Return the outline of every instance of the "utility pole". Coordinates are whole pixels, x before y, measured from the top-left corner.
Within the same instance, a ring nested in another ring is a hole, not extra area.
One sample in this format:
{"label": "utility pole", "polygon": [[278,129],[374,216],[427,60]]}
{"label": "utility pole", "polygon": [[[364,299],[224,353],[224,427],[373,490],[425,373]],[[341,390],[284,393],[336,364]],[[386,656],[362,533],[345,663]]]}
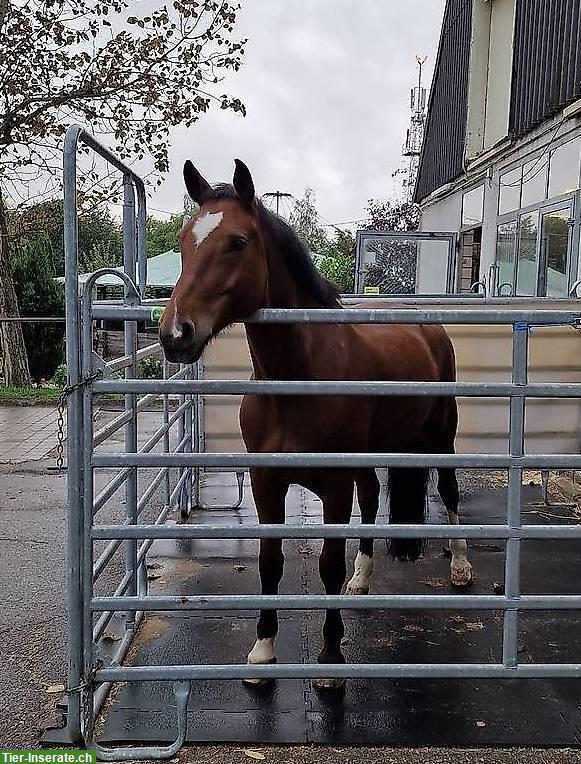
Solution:
{"label": "utility pole", "polygon": [[418,83],[416,87],[412,88],[410,102],[411,113],[410,126],[407,131],[406,142],[402,153],[404,157],[409,157],[409,164],[407,172],[407,179],[403,182],[407,187],[408,199],[412,197],[419,168],[420,156],[424,137],[426,118],[426,90],[422,85],[422,68],[428,57],[416,55],[416,61],[418,65]]}
{"label": "utility pole", "polygon": [[288,198],[293,199],[292,194],[284,192],[279,191],[269,192],[263,194],[262,198],[276,198],[276,211],[277,215],[279,214],[280,202],[281,198]]}

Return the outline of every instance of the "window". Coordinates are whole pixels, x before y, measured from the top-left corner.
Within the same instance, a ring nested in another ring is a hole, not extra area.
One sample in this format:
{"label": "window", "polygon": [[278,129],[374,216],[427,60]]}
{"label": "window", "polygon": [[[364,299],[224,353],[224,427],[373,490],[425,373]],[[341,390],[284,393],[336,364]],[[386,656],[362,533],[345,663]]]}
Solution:
{"label": "window", "polygon": [[524,208],[543,201],[546,199],[547,191],[547,178],[548,156],[544,155],[528,162],[523,165],[523,175],[521,205]]}
{"label": "window", "polygon": [[500,215],[517,210],[520,206],[520,198],[522,175],[522,166],[517,168],[500,176],[499,213]]}
{"label": "window", "polygon": [[541,271],[541,279],[539,294],[555,297],[564,297],[568,296],[567,271],[567,255],[569,247],[569,221],[571,213],[570,207],[546,213],[542,216],[541,235],[541,255],[543,267]]}
{"label": "window", "polygon": [[462,212],[462,226],[472,228],[477,227],[482,225],[483,216],[484,186],[482,185],[463,195]]}
{"label": "window", "polygon": [[580,153],[581,140],[576,139],[563,144],[553,151],[550,156],[549,177],[549,198],[558,196],[575,191],[579,187]]}
{"label": "window", "polygon": [[512,221],[499,225],[497,229],[497,238],[496,261],[499,267],[498,278],[498,293],[505,296],[513,294],[514,288],[515,254],[516,232],[516,221]]}
{"label": "window", "polygon": [[516,294],[520,296],[535,296],[537,292],[537,274],[538,264],[537,241],[539,212],[534,212],[521,215],[519,222],[517,257],[517,283]]}

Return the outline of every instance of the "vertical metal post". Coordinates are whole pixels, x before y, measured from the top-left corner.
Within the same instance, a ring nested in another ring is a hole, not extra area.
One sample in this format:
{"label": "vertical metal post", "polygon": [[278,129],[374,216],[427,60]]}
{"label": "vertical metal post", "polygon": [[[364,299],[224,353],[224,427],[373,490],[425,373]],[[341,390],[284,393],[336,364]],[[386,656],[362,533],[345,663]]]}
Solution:
{"label": "vertical metal post", "polygon": [[[190,451],[190,454],[194,449],[194,426],[193,415],[194,397],[190,392],[186,396],[186,401],[190,402],[185,412],[186,422],[186,433],[188,440],[185,449]],[[192,510],[193,479],[194,473],[193,467],[188,467],[188,476],[185,484],[188,517]],[[187,379],[196,379],[196,367],[195,363],[188,370],[187,375]]]}
{"label": "vertical metal post", "polygon": [[136,235],[137,243],[137,281],[142,300],[145,296],[147,283],[147,250],[146,227],[146,199],[145,188],[142,182],[136,181],[137,199],[138,203]]}
{"label": "vertical metal post", "polygon": [[[168,424],[169,426],[169,396],[166,392],[163,396],[163,423],[165,428],[164,441],[164,453],[170,453],[170,434]],[[168,468],[165,475],[165,506],[169,506],[171,494],[171,468]],[[169,364],[164,355],[163,362],[163,379],[167,379],[169,376]]]}
{"label": "vertical metal post", "polygon": [[[67,551],[68,671],[68,687],[77,688],[82,684],[82,565],[82,502],[83,488],[80,447],[82,408],[82,392],[76,389],[67,399]],[[66,318],[66,354],[69,386],[80,382],[80,358],[79,337],[80,323],[78,293],[78,256],[77,185],[76,156],[77,144],[81,129],[73,125],[66,133],[63,160],[64,208],[65,300]],[[69,692],[67,700],[67,731],[72,742],[82,743],[81,720],[81,698],[79,692]]]}
{"label": "vertical metal post", "polygon": [[[136,272],[136,224],[134,187],[130,175],[125,175],[123,181],[124,198],[123,207],[123,248],[125,273],[135,282]],[[125,452],[135,453],[137,449],[137,395],[127,393],[124,398],[126,412],[131,410],[131,416],[125,427]],[[132,358],[132,362],[125,370],[125,379],[135,378],[137,371],[136,353],[137,349],[137,323],[133,321],[124,321],[124,353]],[[128,524],[137,524],[137,468],[132,468],[125,485],[126,517]],[[138,590],[137,577],[137,563],[138,541],[134,539],[125,541],[126,557],[126,572],[132,576],[127,592],[131,596],[136,595]],[[127,610],[125,623],[126,629],[133,628],[135,620],[135,613]],[[125,304],[131,304],[130,291],[126,285],[125,290]]]}
{"label": "vertical metal post", "polygon": [[[93,399],[91,387],[84,387],[82,393],[82,448],[81,455],[83,466],[83,493],[82,500],[83,522],[83,572],[82,576],[83,620],[83,658],[85,679],[89,678],[95,665],[93,634],[93,615],[91,609],[91,601],[93,594],[93,544],[92,537],[93,515],[93,469],[92,465],[93,443]],[[91,292],[85,294],[81,304],[82,323],[81,328],[81,364],[83,378],[87,378],[92,373],[91,362],[93,339],[91,312]],[[85,740],[90,734],[93,726],[93,687],[90,682],[84,689],[84,693],[91,693],[84,703],[83,728]]]}
{"label": "vertical metal post", "polygon": [[[178,442],[181,443],[186,434],[186,412],[184,409],[179,416],[178,425]],[[181,516],[185,517],[186,505],[185,503],[186,495],[185,487],[182,483],[182,487],[177,498],[177,505]],[[181,480],[186,469],[185,467],[180,467],[178,471],[178,480]],[[179,405],[182,406],[185,402],[186,396],[182,394],[179,397]],[[180,371],[184,371],[186,369],[186,365],[180,364]]]}
{"label": "vertical metal post", "polygon": [[[196,453],[201,453],[203,449],[202,439],[203,435],[202,407],[202,396],[197,393],[194,397],[193,441],[192,446],[192,451]],[[194,480],[194,487],[192,501],[194,506],[198,507],[201,506],[201,467],[195,467],[193,472]],[[199,358],[195,365],[194,373],[194,377],[197,381],[203,378],[203,369],[202,360]]]}
{"label": "vertical metal post", "polygon": [[[506,668],[516,668],[518,664],[518,624],[519,620],[518,601],[520,594],[520,538],[507,539],[505,565],[505,595],[510,602],[504,616],[503,643],[503,662]],[[527,383],[528,351],[528,325],[516,322],[513,326],[512,365],[512,380],[514,384],[523,385]],[[516,394],[512,396],[510,402],[510,422],[509,453],[513,458],[524,455],[525,396]],[[510,530],[519,530],[521,525],[522,467],[509,467],[509,474],[507,509],[507,524]]]}

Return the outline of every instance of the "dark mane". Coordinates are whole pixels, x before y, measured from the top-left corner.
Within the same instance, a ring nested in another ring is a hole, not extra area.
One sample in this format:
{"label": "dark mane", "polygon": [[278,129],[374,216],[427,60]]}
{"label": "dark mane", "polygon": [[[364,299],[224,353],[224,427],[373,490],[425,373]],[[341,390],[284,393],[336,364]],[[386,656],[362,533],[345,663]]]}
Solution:
{"label": "dark mane", "polygon": [[[338,288],[318,273],[308,251],[293,229],[280,217],[265,207],[261,202],[257,200],[259,219],[272,238],[273,242],[283,256],[292,276],[296,281],[320,306],[333,308],[341,306]],[[239,199],[235,189],[229,184],[219,184],[212,189],[212,195],[208,198],[213,200],[234,199]]]}

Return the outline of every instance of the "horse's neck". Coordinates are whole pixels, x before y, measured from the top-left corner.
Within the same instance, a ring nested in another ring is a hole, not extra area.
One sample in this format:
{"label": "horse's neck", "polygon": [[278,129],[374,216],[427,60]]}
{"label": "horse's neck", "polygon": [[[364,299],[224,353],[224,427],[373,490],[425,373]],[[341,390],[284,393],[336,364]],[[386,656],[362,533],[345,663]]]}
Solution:
{"label": "horse's neck", "polygon": [[[246,324],[246,331],[255,377],[259,379],[307,379],[311,376],[313,359],[313,336],[320,325],[299,324]],[[294,283],[283,261],[274,254],[269,259],[269,273],[266,304],[266,308],[305,308],[320,307]]]}

